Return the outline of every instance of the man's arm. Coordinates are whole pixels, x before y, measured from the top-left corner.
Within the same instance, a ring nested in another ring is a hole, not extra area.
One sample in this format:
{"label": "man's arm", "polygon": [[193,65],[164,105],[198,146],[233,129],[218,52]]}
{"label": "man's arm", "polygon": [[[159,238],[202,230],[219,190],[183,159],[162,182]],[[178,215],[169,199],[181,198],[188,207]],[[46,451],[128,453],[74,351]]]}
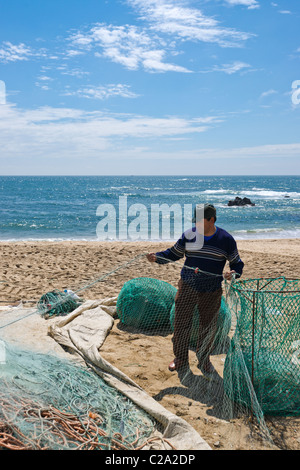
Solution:
{"label": "man's arm", "polygon": [[154,253],[150,253],[146,255],[149,262],[155,262],[157,261],[156,254]]}
{"label": "man's arm", "polygon": [[232,276],[232,274],[236,273],[236,277],[241,277],[243,272],[244,264],[240,257],[237,247],[236,241],[235,241],[233,237],[231,237],[229,245],[228,255],[228,259],[231,272],[230,270],[229,274],[228,272],[224,274],[225,279],[230,280]]}
{"label": "man's arm", "polygon": [[184,257],[185,250],[184,247],[184,242],[183,237],[177,241],[173,247],[167,249],[167,250],[155,253],[149,253],[147,256],[148,261],[152,262],[156,262],[159,264],[163,264],[167,263],[171,261],[176,261]]}

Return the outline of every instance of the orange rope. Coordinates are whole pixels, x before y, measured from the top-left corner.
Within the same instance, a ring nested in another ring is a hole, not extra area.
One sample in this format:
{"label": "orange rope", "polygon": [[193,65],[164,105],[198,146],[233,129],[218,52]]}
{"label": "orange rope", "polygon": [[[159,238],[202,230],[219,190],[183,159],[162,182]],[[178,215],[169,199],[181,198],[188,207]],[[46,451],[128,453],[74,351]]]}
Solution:
{"label": "orange rope", "polygon": [[[75,447],[79,450],[109,449],[114,450],[139,450],[159,438],[151,438],[139,445],[140,435],[139,429],[136,429],[135,439],[131,442],[119,433],[115,433],[111,436],[100,427],[104,420],[99,414],[90,411],[84,418],[80,418],[72,413],[60,410],[52,406],[46,408],[22,399],[18,403],[2,399],[0,402],[0,411],[2,415],[2,420],[0,420],[0,449],[19,450],[45,450],[54,447],[58,447],[65,446],[66,448]],[[29,423],[36,423],[35,430],[35,436],[28,437],[23,434],[16,424],[16,417]],[[175,449],[168,440],[161,439],[173,449]]]}

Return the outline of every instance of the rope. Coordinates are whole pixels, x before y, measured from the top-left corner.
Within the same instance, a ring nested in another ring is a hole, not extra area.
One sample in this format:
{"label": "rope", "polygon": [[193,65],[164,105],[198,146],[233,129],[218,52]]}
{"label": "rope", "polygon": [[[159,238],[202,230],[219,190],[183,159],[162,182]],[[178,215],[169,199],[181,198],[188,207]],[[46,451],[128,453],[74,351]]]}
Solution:
{"label": "rope", "polygon": [[[146,256],[145,253],[138,255],[127,262],[102,275],[91,282],[81,287],[74,291],[76,295],[98,283],[101,282],[111,275],[115,273],[136,261],[141,258]],[[60,299],[56,302],[52,303],[49,309],[45,309],[43,313],[45,314],[49,311],[61,306],[63,304],[70,301],[72,294],[65,294],[64,298]],[[212,273],[201,270],[197,267],[192,267],[184,265],[184,268],[192,271],[196,274],[202,274],[214,277],[221,277],[224,279],[224,275]],[[30,313],[20,318],[11,321],[6,324],[0,326],[0,330],[6,328],[6,327],[23,320],[40,312],[38,308]],[[171,262],[176,262],[160,256],[157,256],[157,259],[161,259],[168,263]]]}
{"label": "rope", "polygon": [[[109,276],[129,265],[138,259],[145,256],[144,254],[140,254],[118,267],[107,273],[103,275],[86,285],[73,292],[77,295],[81,292],[89,288],[99,282],[101,282]],[[32,312],[24,316],[17,319],[11,321],[5,324],[0,326],[0,330],[5,328],[11,325],[36,314],[40,312],[38,308]],[[64,298],[51,305],[50,310],[62,305],[62,303],[69,301],[73,294],[67,294]],[[47,313],[47,309],[44,313],[45,314]]]}
{"label": "rope", "polygon": [[43,450],[64,448],[91,449],[137,450],[148,442],[156,426],[155,419],[137,407],[126,397],[99,377],[88,370],[51,356],[34,354],[9,348],[8,353],[8,369],[13,366],[12,378],[8,375],[0,378],[0,448],[7,448],[12,450],[33,449]]}
{"label": "rope", "polygon": [[[218,274],[205,271],[204,271],[197,267],[192,267],[185,265],[184,264],[184,268],[195,272],[195,274],[203,274],[214,277],[222,277],[224,280],[224,276],[222,274]],[[175,262],[177,261],[170,260],[161,256],[156,255],[156,258],[162,260],[164,260],[166,263]]]}

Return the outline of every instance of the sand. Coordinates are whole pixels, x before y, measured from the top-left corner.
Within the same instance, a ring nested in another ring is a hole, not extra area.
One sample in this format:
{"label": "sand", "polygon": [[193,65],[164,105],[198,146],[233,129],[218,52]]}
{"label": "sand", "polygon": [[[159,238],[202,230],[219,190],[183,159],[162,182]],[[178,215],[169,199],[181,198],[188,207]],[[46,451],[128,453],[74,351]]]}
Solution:
{"label": "sand", "polygon": [[[94,299],[117,296],[125,280],[140,276],[157,277],[177,286],[180,269],[180,262],[166,266],[151,264],[141,255],[169,247],[170,243],[135,242],[29,242],[0,242],[0,306],[19,304],[21,300],[24,306],[32,306],[44,294],[52,290],[69,288],[80,293],[86,299]],[[168,365],[173,356],[171,335],[150,335],[127,331],[116,321],[102,348],[103,357],[123,371],[166,408],[180,416],[192,425],[213,449],[220,450],[257,449],[266,448],[264,443],[250,434],[249,427],[239,420],[229,424],[208,403],[203,403],[191,390],[180,383],[177,373],[169,372]],[[245,265],[243,277],[248,278],[285,276],[289,278],[300,278],[300,241],[295,239],[285,240],[262,240],[238,241],[238,248]],[[300,418],[272,418],[272,423],[268,423],[275,443],[278,449],[300,450]],[[196,366],[195,354],[191,350],[190,363],[193,373],[200,374]],[[219,373],[224,365],[222,358],[211,358]]]}

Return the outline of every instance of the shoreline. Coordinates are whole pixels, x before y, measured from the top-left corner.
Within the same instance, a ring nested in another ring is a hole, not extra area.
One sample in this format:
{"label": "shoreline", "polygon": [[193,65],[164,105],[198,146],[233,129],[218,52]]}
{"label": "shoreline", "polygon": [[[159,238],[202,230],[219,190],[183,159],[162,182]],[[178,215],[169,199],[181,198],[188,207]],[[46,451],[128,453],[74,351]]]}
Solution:
{"label": "shoreline", "polygon": [[[90,240],[84,239],[29,239],[7,240],[0,240],[0,245],[9,244],[7,245],[36,244],[72,244],[96,244],[101,246],[103,244],[114,244],[141,245],[160,245],[164,245],[171,246],[178,240],[176,239],[164,240],[160,239],[156,240],[132,240],[128,239],[98,240],[94,239]],[[278,238],[255,238],[239,239],[236,237],[234,237],[238,245],[242,244],[255,243],[269,243],[280,242],[280,243],[293,242],[297,241],[300,245],[300,237]]]}
{"label": "shoreline", "polygon": [[[14,239],[15,238],[7,239],[0,239],[0,244],[9,243],[62,243],[66,242],[83,243],[144,243],[155,244],[164,243],[171,244],[177,242],[178,236],[177,238],[165,239],[135,239],[137,240],[119,238],[109,239],[104,240],[95,238],[30,238],[20,239],[22,238]],[[243,237],[239,237],[235,232],[227,230],[234,238],[238,243],[242,242],[255,241],[259,242],[268,241],[293,240],[300,240],[300,233],[293,236],[289,235],[285,236],[256,236],[250,235],[250,233],[258,233],[254,231],[250,231],[249,230],[249,236]]]}

